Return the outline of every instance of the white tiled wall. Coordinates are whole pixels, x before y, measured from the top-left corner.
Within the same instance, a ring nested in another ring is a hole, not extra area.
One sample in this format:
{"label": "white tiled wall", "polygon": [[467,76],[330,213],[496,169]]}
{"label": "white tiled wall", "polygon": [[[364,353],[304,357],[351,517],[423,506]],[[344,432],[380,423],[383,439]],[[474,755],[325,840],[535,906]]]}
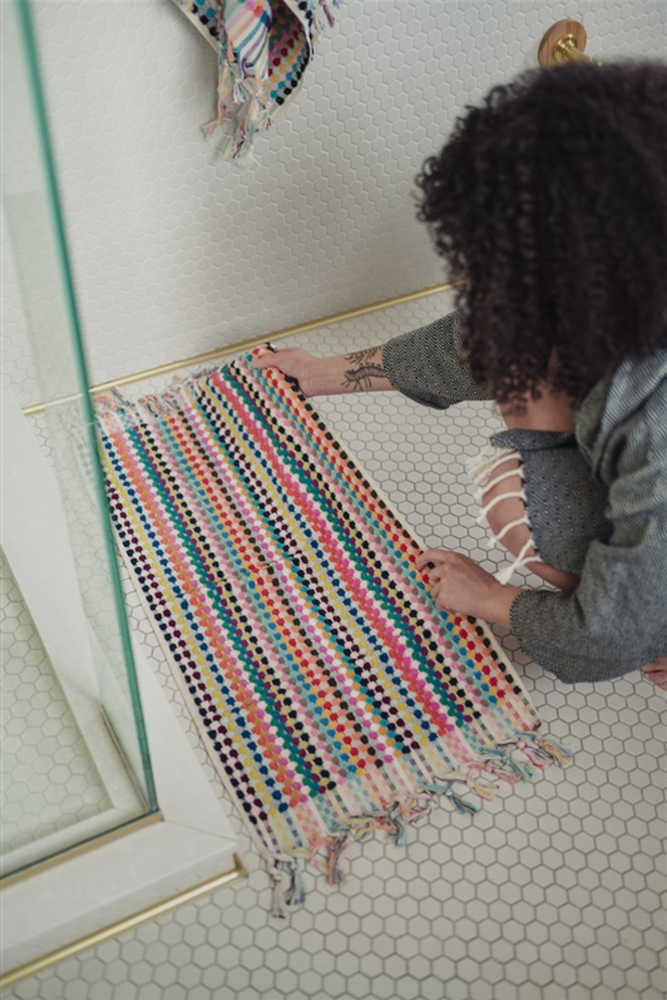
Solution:
{"label": "white tiled wall", "polygon": [[[285,114],[255,145],[260,164],[246,168],[220,161],[199,127],[212,119],[216,72],[214,51],[170,0],[33,0],[66,220],[93,382],[182,358],[301,321],[441,282],[443,274],[424,227],[416,221],[412,182],[425,157],[442,146],[457,114],[491,87],[533,64],[542,33],[559,18],[580,17],[589,33],[589,51],[603,58],[665,54],[665,3],[661,0],[412,0],[346,0],[333,29],[324,34],[302,90]],[[22,331],[16,326],[18,342],[8,357],[8,370],[27,404],[36,400],[21,363]]]}

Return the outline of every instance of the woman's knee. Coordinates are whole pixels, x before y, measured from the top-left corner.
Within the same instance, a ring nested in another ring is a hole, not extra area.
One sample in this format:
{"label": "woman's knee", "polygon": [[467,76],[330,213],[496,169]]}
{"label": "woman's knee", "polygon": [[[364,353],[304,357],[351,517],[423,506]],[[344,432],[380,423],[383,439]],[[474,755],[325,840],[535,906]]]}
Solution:
{"label": "woman's knee", "polygon": [[551,566],[540,559],[534,544],[529,544],[531,540],[531,531],[527,520],[525,503],[522,497],[517,495],[522,492],[523,482],[519,471],[520,463],[519,457],[510,457],[495,470],[494,481],[502,476],[501,481],[482,491],[482,507],[489,507],[486,517],[490,528],[494,535],[515,558],[522,554],[525,564],[533,573],[566,593],[572,592],[579,585],[579,578],[575,575]]}

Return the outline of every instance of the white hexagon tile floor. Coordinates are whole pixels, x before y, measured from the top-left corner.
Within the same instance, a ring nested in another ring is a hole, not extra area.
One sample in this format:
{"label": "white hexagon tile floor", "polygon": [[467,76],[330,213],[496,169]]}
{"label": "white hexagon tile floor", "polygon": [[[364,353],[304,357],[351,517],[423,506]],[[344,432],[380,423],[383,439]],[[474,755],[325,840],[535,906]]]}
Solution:
{"label": "white hexagon tile floor", "polygon": [[[344,998],[390,1000],[654,1000],[664,997],[665,973],[659,962],[666,943],[659,895],[665,884],[661,839],[664,833],[664,731],[660,718],[666,697],[636,673],[605,684],[564,686],[522,655],[504,628],[495,629],[501,642],[520,670],[548,731],[576,753],[567,771],[552,768],[535,784],[520,785],[470,818],[439,809],[424,827],[412,831],[406,850],[377,840],[352,847],[347,882],[338,890],[310,877],[306,905],[283,926],[268,916],[268,877],[232,806],[228,806],[249,877],[15,984],[13,995],[21,1000],[289,1000]],[[483,444],[499,419],[490,404],[463,404],[445,413],[421,407],[394,393],[321,398],[317,407],[427,544],[463,550],[494,572],[500,556],[482,546],[485,533],[473,523],[478,511],[462,462]],[[318,354],[345,352],[379,343],[392,334],[421,325],[448,310],[448,298],[437,296],[303,335],[294,341]],[[204,770],[224,803],[227,797],[132,590],[126,589],[129,613]],[[156,379],[143,390],[163,388],[166,379]],[[515,578],[528,585],[536,580],[522,572]]]}
{"label": "white hexagon tile floor", "polygon": [[58,678],[4,553],[0,547],[0,665],[2,752],[2,816],[0,836],[3,852],[24,847],[42,838],[64,830],[110,807],[110,801],[96,766],[65,696]]}

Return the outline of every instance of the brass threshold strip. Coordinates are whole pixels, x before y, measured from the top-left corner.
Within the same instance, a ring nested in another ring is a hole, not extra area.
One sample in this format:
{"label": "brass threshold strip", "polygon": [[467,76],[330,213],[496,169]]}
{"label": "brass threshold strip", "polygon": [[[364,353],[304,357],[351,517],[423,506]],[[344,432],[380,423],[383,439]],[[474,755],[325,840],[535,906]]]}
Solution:
{"label": "brass threshold strip", "polygon": [[[205,363],[228,354],[237,353],[251,349],[268,341],[272,342],[322,327],[338,323],[416,300],[423,297],[451,290],[464,282],[449,282],[407,293],[398,296],[308,321],[227,345],[197,355],[133,373],[91,386],[90,394],[95,395],[111,389],[172,372],[181,368]],[[21,409],[25,416],[29,416],[43,411],[48,408],[79,399],[81,394],[73,394],[50,401],[32,404]]]}
{"label": "brass threshold strip", "polygon": [[37,973],[46,967],[71,957],[88,948],[96,946],[109,938],[117,936],[147,921],[155,919],[169,911],[192,901],[240,878],[246,877],[248,873],[239,855],[235,853],[234,858],[235,863],[233,868],[219,875],[204,881],[187,890],[182,891],[159,903],[153,905],[74,941],[11,971],[0,977],[0,989],[10,986],[19,980]]}

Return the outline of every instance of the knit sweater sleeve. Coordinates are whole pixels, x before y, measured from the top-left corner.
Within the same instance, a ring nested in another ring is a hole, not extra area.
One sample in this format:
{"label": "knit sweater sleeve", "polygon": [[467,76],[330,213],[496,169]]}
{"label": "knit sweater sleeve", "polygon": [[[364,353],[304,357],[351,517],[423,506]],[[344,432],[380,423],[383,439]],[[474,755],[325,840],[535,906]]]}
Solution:
{"label": "knit sweater sleeve", "polygon": [[589,548],[578,586],[570,595],[542,590],[521,591],[512,604],[509,619],[523,651],[565,683],[593,682],[617,677],[667,655],[667,429],[664,417],[667,409],[667,397],[652,415],[635,415],[618,430],[606,449],[613,458],[613,476],[609,478],[606,516],[612,527],[607,539],[594,539]]}
{"label": "knit sweater sleeve", "polygon": [[460,339],[458,315],[455,311],[430,324],[395,337],[386,342],[383,349],[383,367],[393,387],[408,397],[425,405],[444,410],[454,403],[466,400],[486,400],[492,397],[473,382],[469,368],[459,359]]}

